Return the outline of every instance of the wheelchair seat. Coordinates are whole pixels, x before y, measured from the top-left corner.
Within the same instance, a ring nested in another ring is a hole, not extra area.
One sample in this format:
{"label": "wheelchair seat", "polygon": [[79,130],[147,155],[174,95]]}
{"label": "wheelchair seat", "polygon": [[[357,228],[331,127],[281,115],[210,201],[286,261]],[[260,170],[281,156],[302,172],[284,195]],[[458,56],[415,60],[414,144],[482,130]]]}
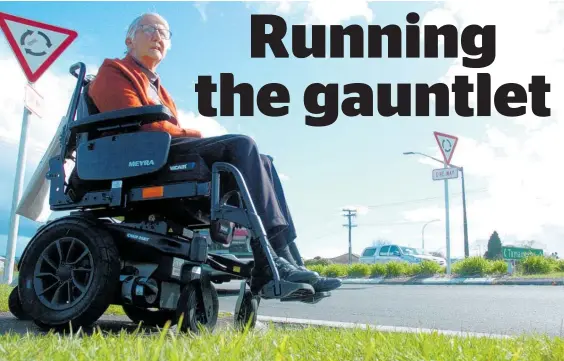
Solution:
{"label": "wheelchair seat", "polygon": [[[181,154],[170,152],[171,138],[167,133],[143,131],[139,129],[142,121],[144,108],[153,112],[146,115],[147,121],[155,121],[160,114],[163,121],[172,116],[164,106],[152,106],[101,113],[89,95],[88,90],[95,77],[91,75],[85,78],[79,94],[75,120],[70,127],[76,131],[75,166],[70,175],[65,191],[68,201],[63,203],[62,207],[80,208],[82,202],[91,207],[96,199],[88,194],[111,193],[117,182],[124,188],[138,189],[142,199],[152,199],[150,209],[171,218],[190,219],[193,224],[208,223],[210,213],[209,192],[211,177],[210,168],[198,154]],[[135,213],[146,214],[146,207],[142,204],[135,206]],[[164,190],[167,185],[173,190],[169,197],[165,197]],[[189,192],[184,192],[174,185],[180,185]],[[185,197],[190,197],[189,202],[185,202]],[[62,206],[54,205],[56,209]]]}

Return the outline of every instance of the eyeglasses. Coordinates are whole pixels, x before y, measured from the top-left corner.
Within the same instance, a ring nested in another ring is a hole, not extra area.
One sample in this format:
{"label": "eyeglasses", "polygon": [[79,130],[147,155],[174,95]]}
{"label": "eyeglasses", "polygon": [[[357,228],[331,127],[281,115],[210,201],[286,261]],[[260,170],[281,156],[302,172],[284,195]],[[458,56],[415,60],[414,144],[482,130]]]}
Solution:
{"label": "eyeglasses", "polygon": [[155,32],[159,31],[158,32],[160,37],[166,40],[170,40],[172,34],[170,30],[161,28],[158,28],[153,25],[140,25],[139,27],[145,34],[149,36],[153,36]]}

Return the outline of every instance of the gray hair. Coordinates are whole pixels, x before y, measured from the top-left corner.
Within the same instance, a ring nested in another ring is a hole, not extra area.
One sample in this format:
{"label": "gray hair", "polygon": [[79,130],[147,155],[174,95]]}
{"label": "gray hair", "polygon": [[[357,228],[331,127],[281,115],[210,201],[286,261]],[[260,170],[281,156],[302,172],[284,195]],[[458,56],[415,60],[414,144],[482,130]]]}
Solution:
{"label": "gray hair", "polygon": [[[154,16],[158,18],[164,23],[166,24],[167,28],[169,28],[169,25],[167,21],[160,14],[153,12],[149,12],[141,15],[135,18],[129,26],[127,30],[126,36],[126,40],[127,39],[133,40],[136,31],[142,19],[146,16]],[[166,48],[168,51],[171,47],[171,42],[167,40],[166,44]],[[131,49],[127,48],[126,47],[125,54],[128,54],[130,50]]]}

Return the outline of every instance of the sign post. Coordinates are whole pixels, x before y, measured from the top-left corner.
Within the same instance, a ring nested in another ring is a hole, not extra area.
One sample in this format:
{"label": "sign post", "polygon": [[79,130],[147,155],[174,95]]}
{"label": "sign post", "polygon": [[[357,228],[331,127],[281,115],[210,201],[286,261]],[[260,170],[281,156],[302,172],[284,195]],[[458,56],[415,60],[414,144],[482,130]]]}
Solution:
{"label": "sign post", "polygon": [[[434,135],[443,156],[444,162],[443,174],[449,174],[449,165],[453,155],[458,139],[457,137],[439,132],[434,132]],[[450,276],[451,272],[450,237],[449,202],[448,179],[451,177],[443,177],[444,181],[445,203],[445,224],[446,242],[447,274]],[[458,172],[456,172],[456,177],[458,177]]]}
{"label": "sign post", "polygon": [[28,137],[29,119],[30,114],[33,113],[40,117],[42,112],[43,100],[32,85],[38,80],[69,45],[75,40],[78,34],[74,31],[0,12],[0,26],[28,81],[25,91],[24,107],[14,185],[6,254],[6,261],[4,269],[4,281],[8,284],[12,283],[15,260],[16,246],[19,224],[19,216],[15,213],[22,195],[27,154],[26,146]]}

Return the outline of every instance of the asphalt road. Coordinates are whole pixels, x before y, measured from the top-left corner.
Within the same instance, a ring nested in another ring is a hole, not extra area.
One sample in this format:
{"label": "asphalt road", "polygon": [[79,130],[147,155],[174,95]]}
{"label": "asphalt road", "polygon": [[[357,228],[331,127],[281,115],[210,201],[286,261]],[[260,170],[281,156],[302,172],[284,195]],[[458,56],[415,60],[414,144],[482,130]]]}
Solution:
{"label": "asphalt road", "polygon": [[[427,286],[369,285],[343,285],[341,289],[334,291],[332,296],[314,305],[299,303],[283,303],[279,301],[261,301],[259,315],[263,316],[282,317],[367,324],[386,326],[421,328],[455,331],[515,335],[526,333],[544,333],[554,336],[564,336],[564,288],[559,286]],[[28,330],[38,332],[30,323],[16,320],[9,314],[0,314],[0,334],[12,331],[24,333]],[[105,317],[100,323],[101,328],[110,331],[124,327],[132,329],[136,327],[123,321],[123,317]],[[237,296],[227,295],[223,295],[220,300],[220,311],[233,312]],[[238,285],[232,283],[219,285],[218,289],[227,289],[236,290]],[[230,317],[223,323],[233,323]]]}
{"label": "asphalt road", "polygon": [[[271,300],[261,301],[259,315],[268,316],[357,323],[385,326],[427,328],[454,331],[517,335],[525,333],[544,333],[554,336],[564,336],[564,288],[559,286],[478,286],[464,285],[446,286],[414,285],[410,286],[398,285],[344,285],[330,297],[314,305],[294,302],[289,303]],[[220,310],[233,312],[236,300],[234,296],[220,298]],[[218,288],[233,288],[237,285],[218,285]]]}

